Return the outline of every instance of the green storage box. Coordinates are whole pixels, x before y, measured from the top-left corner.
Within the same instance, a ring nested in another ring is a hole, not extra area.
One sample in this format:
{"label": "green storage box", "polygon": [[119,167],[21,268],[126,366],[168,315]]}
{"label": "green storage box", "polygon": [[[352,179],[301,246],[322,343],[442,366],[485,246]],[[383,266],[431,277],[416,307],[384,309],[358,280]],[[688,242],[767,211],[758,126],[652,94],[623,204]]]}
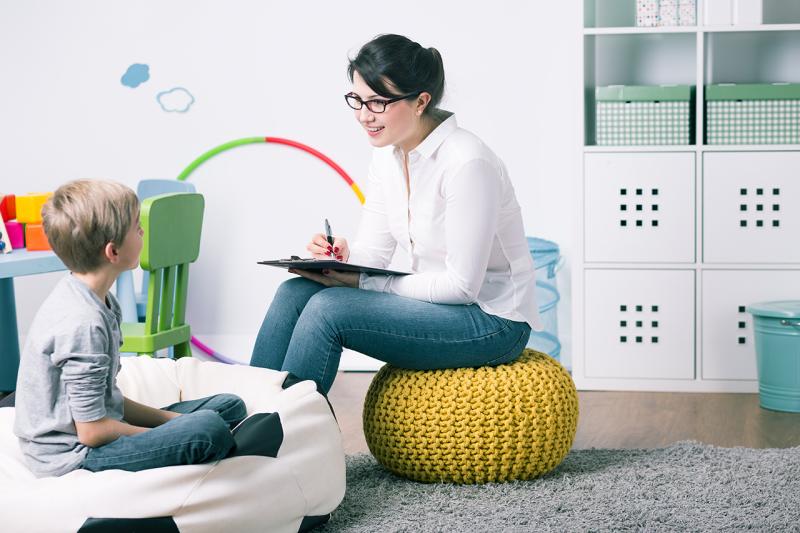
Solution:
{"label": "green storage box", "polygon": [[779,411],[800,412],[800,301],[777,301],[748,305],[746,310],[754,316],[754,325],[759,387],[760,405],[765,408]]}
{"label": "green storage box", "polygon": [[706,109],[706,129],[705,134],[706,144],[800,144],[800,84],[778,83],[780,84],[720,84],[707,86],[705,91]]}
{"label": "green storage box", "polygon": [[596,88],[596,144],[602,146],[661,145],[691,145],[693,122],[693,87],[685,85],[639,86],[612,85]]}

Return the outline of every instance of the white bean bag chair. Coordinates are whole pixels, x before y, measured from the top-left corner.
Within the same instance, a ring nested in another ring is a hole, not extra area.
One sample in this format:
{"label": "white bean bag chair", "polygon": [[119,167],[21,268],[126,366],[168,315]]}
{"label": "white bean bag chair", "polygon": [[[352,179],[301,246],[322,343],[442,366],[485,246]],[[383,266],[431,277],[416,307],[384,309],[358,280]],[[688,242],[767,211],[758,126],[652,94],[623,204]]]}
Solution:
{"label": "white bean bag chair", "polygon": [[118,382],[125,395],[133,400],[156,407],[225,392],[238,394],[248,406],[248,420],[259,431],[239,455],[209,464],[167,467],[137,472],[112,470],[94,473],[80,469],[59,477],[35,478],[25,465],[13,431],[14,407],[0,408],[0,530],[10,532],[67,532],[144,531],[194,533],[292,532],[305,531],[327,521],[345,493],[345,464],[340,431],[326,398],[318,392],[314,382],[297,380],[283,372],[183,358],[179,360],[124,357]]}

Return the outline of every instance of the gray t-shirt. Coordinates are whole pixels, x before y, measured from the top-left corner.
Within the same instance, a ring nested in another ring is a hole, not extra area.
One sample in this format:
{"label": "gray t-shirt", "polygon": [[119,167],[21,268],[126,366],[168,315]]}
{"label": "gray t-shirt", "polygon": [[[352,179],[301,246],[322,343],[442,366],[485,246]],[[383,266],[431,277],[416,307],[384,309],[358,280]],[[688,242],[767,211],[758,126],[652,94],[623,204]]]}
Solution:
{"label": "gray t-shirt", "polygon": [[120,330],[121,312],[117,300],[110,292],[105,304],[82,282],[72,275],[68,275],[59,282],[37,312],[30,329],[22,352],[16,390],[16,411],[14,428],[27,465],[34,474],[40,477],[61,475],[80,467],[88,448],[79,442],[74,421],[89,422],[106,417],[122,420],[124,401],[122,393],[115,383],[120,366],[119,354],[122,338]]}

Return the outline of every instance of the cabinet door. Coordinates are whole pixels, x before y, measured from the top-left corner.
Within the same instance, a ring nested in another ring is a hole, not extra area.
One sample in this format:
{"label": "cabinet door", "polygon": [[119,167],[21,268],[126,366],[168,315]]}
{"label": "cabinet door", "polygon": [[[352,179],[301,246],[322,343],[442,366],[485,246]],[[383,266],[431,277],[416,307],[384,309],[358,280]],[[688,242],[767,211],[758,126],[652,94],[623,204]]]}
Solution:
{"label": "cabinet door", "polygon": [[691,153],[593,153],[585,155],[585,249],[587,262],[661,262],[692,263],[695,257],[695,155]]}
{"label": "cabinet door", "polygon": [[702,379],[756,380],[757,376],[755,347],[752,316],[744,310],[747,304],[775,300],[800,299],[800,271],[732,271],[718,270],[703,272],[702,305]]}
{"label": "cabinet door", "polygon": [[736,153],[704,153],[704,180],[703,205],[704,261],[711,263],[787,263],[800,262],[800,248],[797,244],[800,231],[800,152],[742,152]]}
{"label": "cabinet door", "polygon": [[694,270],[585,270],[585,365],[587,377],[680,379],[694,379],[695,284]]}

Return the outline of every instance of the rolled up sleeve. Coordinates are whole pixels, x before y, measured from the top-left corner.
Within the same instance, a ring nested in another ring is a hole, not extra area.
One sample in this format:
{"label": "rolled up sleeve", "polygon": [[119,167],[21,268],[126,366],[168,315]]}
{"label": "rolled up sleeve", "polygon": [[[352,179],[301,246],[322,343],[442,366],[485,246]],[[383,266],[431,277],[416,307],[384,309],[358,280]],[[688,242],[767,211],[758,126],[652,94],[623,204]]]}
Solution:
{"label": "rolled up sleeve", "polygon": [[102,327],[90,326],[78,331],[56,337],[55,349],[52,355],[52,362],[61,372],[61,380],[64,385],[68,403],[73,419],[77,422],[90,422],[106,417],[105,398],[111,362],[111,358],[108,353],[108,339]]}

